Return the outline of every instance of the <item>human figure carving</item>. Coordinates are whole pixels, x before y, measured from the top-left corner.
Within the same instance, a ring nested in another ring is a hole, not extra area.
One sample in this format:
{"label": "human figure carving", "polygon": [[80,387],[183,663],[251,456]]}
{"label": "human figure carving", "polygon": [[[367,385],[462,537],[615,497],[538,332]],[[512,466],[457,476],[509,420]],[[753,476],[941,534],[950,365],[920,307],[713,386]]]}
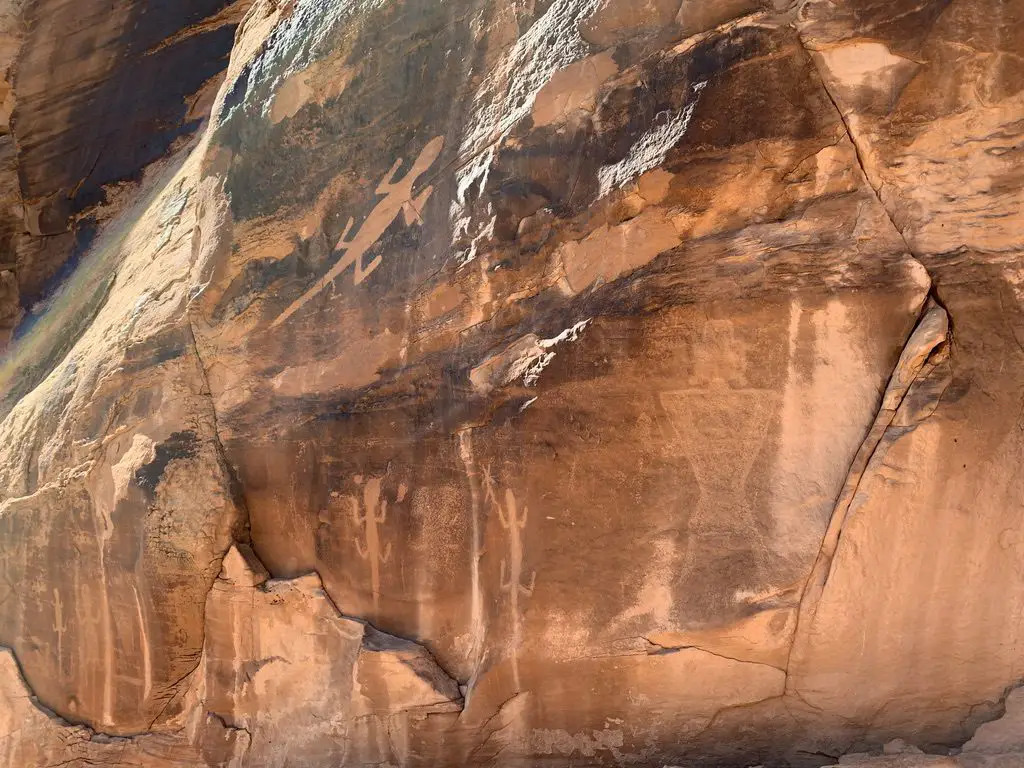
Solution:
{"label": "human figure carving", "polygon": [[747,493],[747,481],[756,464],[775,412],[777,396],[773,390],[751,387],[748,377],[749,366],[745,344],[729,320],[711,320],[702,329],[701,340],[692,350],[693,368],[688,389],[659,392],[658,399],[676,434],[676,443],[692,469],[699,496],[689,518],[684,559],[686,569],[699,569],[705,582],[718,578],[735,591],[760,582],[762,565],[756,557],[751,557],[742,574],[730,560],[729,553],[748,551],[761,552],[768,550],[753,505]]}

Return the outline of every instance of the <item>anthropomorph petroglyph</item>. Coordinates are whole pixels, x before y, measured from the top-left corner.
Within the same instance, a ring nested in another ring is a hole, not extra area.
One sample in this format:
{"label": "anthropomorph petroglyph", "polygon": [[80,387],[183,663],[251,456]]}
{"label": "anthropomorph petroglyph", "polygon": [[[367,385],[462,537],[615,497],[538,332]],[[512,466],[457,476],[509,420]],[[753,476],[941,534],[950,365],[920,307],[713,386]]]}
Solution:
{"label": "anthropomorph petroglyph", "polygon": [[[707,323],[692,351],[693,370],[689,380],[690,388],[658,393],[659,404],[675,433],[674,447],[689,461],[700,496],[689,518],[685,561],[691,566],[714,551],[741,551],[761,535],[747,491],[746,483],[758,459],[776,411],[778,394],[770,389],[751,388],[748,382],[748,364],[745,346],[729,320],[712,320]],[[716,547],[708,547],[707,541],[717,542]]]}
{"label": "anthropomorph petroglyph", "polygon": [[414,197],[413,186],[432,166],[443,150],[444,137],[436,137],[426,144],[410,170],[401,179],[397,179],[403,160],[399,158],[377,188],[377,195],[383,196],[353,235],[354,220],[351,216],[335,248],[345,254],[327,273],[274,320],[271,327],[280,325],[320,292],[350,266],[354,265],[354,284],[358,285],[382,263],[382,255],[378,254],[366,265],[363,261],[364,256],[398,217],[403,213],[405,225],[410,226],[415,222],[422,222],[421,212],[433,192],[433,186],[428,186]]}
{"label": "anthropomorph petroglyph", "polygon": [[509,594],[509,608],[512,624],[512,640],[513,652],[512,661],[514,682],[517,690],[521,689],[517,656],[521,638],[521,623],[519,603],[520,596],[529,597],[533,594],[536,581],[536,572],[531,573],[528,585],[524,583],[524,554],[522,536],[528,521],[528,508],[524,506],[520,513],[514,494],[511,489],[506,489],[504,505],[499,501],[495,492],[493,479],[489,471],[485,470],[484,476],[487,502],[497,514],[501,527],[508,532],[508,557],[501,560],[500,573],[500,588]]}
{"label": "anthropomorph petroglyph", "polygon": [[357,534],[354,540],[356,549],[360,557],[369,562],[374,611],[379,613],[380,589],[380,566],[390,560],[391,548],[390,543],[384,544],[383,549],[378,526],[385,524],[387,517],[387,501],[381,497],[382,478],[368,478],[363,488],[363,502],[361,508],[358,497],[350,497],[353,519],[358,529],[363,528],[362,537]]}
{"label": "anthropomorph petroglyph", "polygon": [[748,384],[746,350],[729,320],[711,320],[704,326],[701,338],[692,351],[693,369],[687,389],[660,392],[659,401],[676,433],[677,440],[690,462],[702,494],[709,503],[743,496],[743,484],[753,467],[769,426],[777,396],[772,390],[752,388]]}

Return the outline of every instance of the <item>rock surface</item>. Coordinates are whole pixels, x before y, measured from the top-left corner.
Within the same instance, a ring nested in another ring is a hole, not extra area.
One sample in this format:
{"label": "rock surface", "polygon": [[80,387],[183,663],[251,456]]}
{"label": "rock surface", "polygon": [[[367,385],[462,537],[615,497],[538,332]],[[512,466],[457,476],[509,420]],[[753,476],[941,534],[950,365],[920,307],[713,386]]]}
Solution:
{"label": "rock surface", "polygon": [[0,0],[0,186],[0,352],[17,330],[45,311],[54,293],[90,245],[99,224],[112,216],[135,191],[142,170],[195,130],[208,113],[232,46],[233,31],[253,0],[180,0],[174,3],[139,0]]}
{"label": "rock surface", "polygon": [[[0,644],[0,754],[9,766],[358,766],[819,765],[826,761],[984,765],[1020,759],[1018,683],[1024,676],[1021,453],[1024,124],[1024,4],[1018,0],[723,2],[708,0],[268,0],[124,6],[37,0],[27,30],[8,23],[16,142],[0,172],[0,194],[24,202],[25,238],[68,238],[68,221],[96,218],[96,236],[0,365]],[[54,274],[43,257],[0,273],[1,327],[21,322],[25,274]],[[89,46],[63,45],[64,35],[89,35]]]}

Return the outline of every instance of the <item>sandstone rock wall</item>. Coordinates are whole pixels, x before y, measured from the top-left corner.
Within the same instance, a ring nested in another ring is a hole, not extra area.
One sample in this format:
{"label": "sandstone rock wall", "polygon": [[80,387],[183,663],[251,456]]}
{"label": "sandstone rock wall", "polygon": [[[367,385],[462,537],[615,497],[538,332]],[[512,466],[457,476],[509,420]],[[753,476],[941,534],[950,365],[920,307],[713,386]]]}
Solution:
{"label": "sandstone rock wall", "polygon": [[209,110],[231,50],[233,32],[252,0],[184,0],[172,3],[130,0],[5,0],[0,3],[0,182],[0,351],[20,327],[22,333],[42,314],[77,262],[85,255],[98,227],[136,193],[141,171],[198,128]]}
{"label": "sandstone rock wall", "polygon": [[[85,111],[54,123],[60,88],[27,84],[17,170],[36,200],[59,192],[70,216],[105,184],[148,163],[139,181],[106,214],[76,270],[0,365],[0,753],[8,765],[285,766],[821,765],[845,754],[890,748],[880,761],[1012,762],[1016,696],[1021,677],[1022,4],[1016,0],[805,1],[796,4],[704,0],[256,0],[238,26],[227,71],[217,76],[211,57],[176,79],[172,91],[222,80],[209,121],[170,155],[134,141],[166,135],[144,121],[172,103],[147,95],[135,115],[104,128],[124,108],[124,77],[150,83],[180,45],[212,52],[242,6],[162,6],[142,23],[131,76],[96,58]],[[42,18],[21,43],[17,83],[33,83],[61,15],[108,20],[108,10],[67,4]],[[102,152],[98,135],[126,149],[80,188],[74,163]]]}

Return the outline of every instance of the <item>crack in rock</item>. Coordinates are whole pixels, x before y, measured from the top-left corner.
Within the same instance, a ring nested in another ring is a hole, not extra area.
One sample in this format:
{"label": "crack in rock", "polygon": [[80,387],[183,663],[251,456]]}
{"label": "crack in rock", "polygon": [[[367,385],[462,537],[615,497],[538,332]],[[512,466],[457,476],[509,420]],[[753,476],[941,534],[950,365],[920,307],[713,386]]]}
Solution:
{"label": "crack in rock", "polygon": [[686,650],[693,650],[720,658],[724,660],[742,664],[749,664],[767,667],[785,673],[784,669],[775,665],[736,657],[714,651],[702,646],[690,644],[672,645],[667,645],[656,642],[645,636],[640,636],[639,639],[647,643],[647,655],[667,655]]}
{"label": "crack in rock", "polygon": [[[801,631],[806,631],[813,621],[817,606],[827,584],[833,561],[849,511],[873,458],[896,417],[899,409],[913,384],[918,380],[933,354],[950,340],[949,318],[945,310],[934,301],[928,300],[923,315],[905,345],[884,392],[874,421],[853,460],[834,508],[817,556],[800,598],[794,635],[787,670],[791,669],[793,650],[800,641]],[[787,671],[787,692],[791,690]]]}

